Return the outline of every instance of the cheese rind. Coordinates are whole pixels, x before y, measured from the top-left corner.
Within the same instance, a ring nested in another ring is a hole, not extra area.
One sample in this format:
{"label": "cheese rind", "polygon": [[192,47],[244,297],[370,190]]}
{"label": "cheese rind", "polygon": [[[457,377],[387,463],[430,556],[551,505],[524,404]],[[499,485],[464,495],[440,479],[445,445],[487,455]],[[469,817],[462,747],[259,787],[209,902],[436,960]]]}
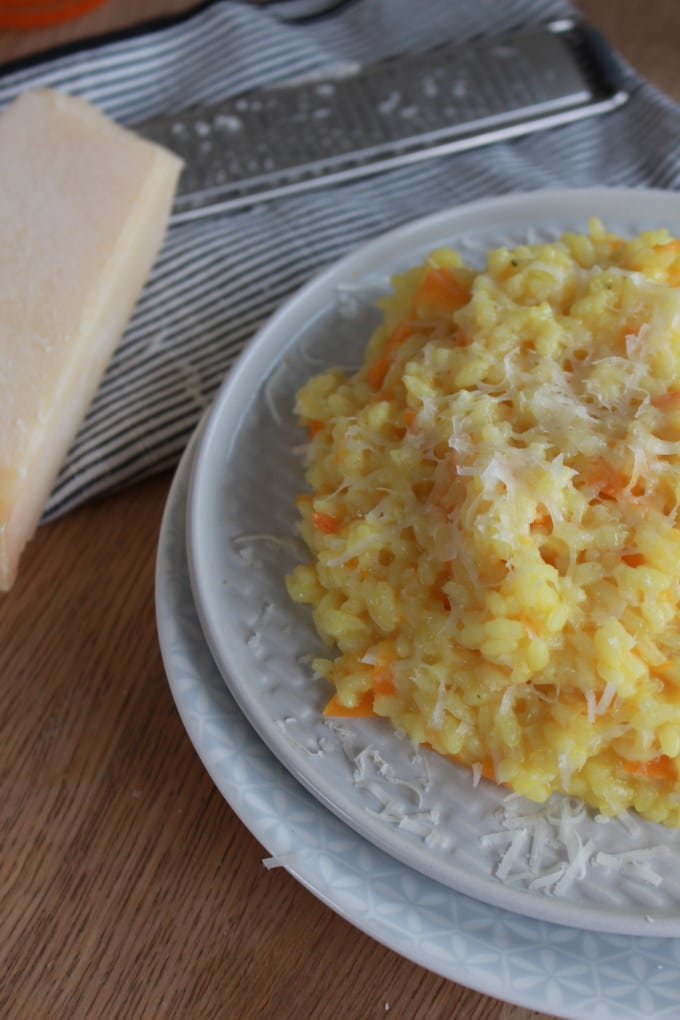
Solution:
{"label": "cheese rind", "polygon": [[164,237],[181,163],[175,155],[119,126],[83,100],[47,89],[23,94],[0,114],[0,491],[0,592],[12,586],[22,550],[34,531],[63,460],[89,406],[114,349],[124,331]]}

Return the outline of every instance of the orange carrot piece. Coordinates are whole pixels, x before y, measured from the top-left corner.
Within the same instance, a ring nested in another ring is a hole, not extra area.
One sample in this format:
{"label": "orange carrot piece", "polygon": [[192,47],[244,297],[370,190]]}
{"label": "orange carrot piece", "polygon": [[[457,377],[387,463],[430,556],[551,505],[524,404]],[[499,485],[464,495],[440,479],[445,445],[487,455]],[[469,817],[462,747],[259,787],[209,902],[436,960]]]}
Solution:
{"label": "orange carrot piece", "polygon": [[551,531],[553,523],[552,516],[548,510],[541,504],[537,506],[536,513],[531,523],[531,528],[543,531]]}
{"label": "orange carrot piece", "polygon": [[386,375],[391,365],[396,351],[412,332],[409,323],[402,322],[388,337],[381,352],[377,358],[369,367],[367,371],[367,378],[370,385],[377,390],[382,387]]}
{"label": "orange carrot piece", "polygon": [[414,309],[417,314],[427,317],[433,317],[450,314],[462,307],[469,299],[469,290],[458,282],[454,274],[445,268],[429,269],[414,297]]}
{"label": "orange carrot piece", "polygon": [[637,761],[623,760],[623,766],[626,772],[635,777],[646,779],[657,779],[675,783],[679,777],[674,761],[668,756],[663,754],[646,761]]}
{"label": "orange carrot piece", "polygon": [[680,240],[674,239],[663,244],[654,246],[654,251],[661,253],[669,253],[675,256],[666,269],[666,281],[670,286],[675,287],[680,286]]}
{"label": "orange carrot piece", "polygon": [[643,554],[636,552],[622,554],[621,558],[623,562],[632,567],[636,567],[645,564],[645,558]]}
{"label": "orange carrot piece", "polygon": [[669,251],[675,253],[680,254],[680,239],[672,239],[671,241],[658,245],[654,245],[654,251],[661,252]]}
{"label": "orange carrot piece", "polygon": [[373,705],[373,696],[372,692],[365,692],[360,699],[356,706],[346,706],[341,703],[336,692],[330,698],[323,711],[324,716],[329,717],[360,718],[366,718],[375,716]]}
{"label": "orange carrot piece", "polygon": [[311,439],[324,427],[324,422],[319,420],[310,420],[306,423]]}
{"label": "orange carrot piece", "polygon": [[321,511],[314,511],[312,517],[314,526],[320,531],[326,534],[331,534],[336,532],[339,527],[339,522],[337,518]]}
{"label": "orange carrot piece", "polygon": [[625,475],[601,457],[593,465],[592,471],[584,475],[587,483],[594,485],[599,495],[604,498],[617,499],[629,483]]}
{"label": "orange carrot piece", "polygon": [[324,715],[352,718],[374,717],[376,714],[374,710],[374,696],[389,696],[395,693],[391,664],[383,659],[378,659],[373,666],[373,690],[364,692],[355,706],[347,706],[341,703],[336,691],[332,696],[324,709]]}

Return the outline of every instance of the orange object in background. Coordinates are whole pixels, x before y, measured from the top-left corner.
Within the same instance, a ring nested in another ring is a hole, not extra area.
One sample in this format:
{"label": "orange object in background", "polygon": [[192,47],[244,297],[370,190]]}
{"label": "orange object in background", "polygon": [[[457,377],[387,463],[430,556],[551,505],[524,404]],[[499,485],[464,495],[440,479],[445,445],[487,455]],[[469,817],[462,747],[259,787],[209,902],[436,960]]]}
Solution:
{"label": "orange object in background", "polygon": [[106,0],[41,0],[0,0],[0,28],[9,28],[28,29],[39,28],[80,16],[103,4]]}

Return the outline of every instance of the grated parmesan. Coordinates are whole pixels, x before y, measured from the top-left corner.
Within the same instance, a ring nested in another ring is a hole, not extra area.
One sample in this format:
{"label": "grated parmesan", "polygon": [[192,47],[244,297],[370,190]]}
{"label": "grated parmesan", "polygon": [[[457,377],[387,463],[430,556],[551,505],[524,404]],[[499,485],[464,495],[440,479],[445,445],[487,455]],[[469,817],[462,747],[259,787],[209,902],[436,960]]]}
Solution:
{"label": "grated parmesan", "polygon": [[[412,739],[471,768],[475,787],[488,775],[539,805],[561,792],[565,803],[588,804],[603,817],[635,812],[649,820],[680,828],[680,741],[680,581],[680,242],[661,229],[624,240],[593,220],[587,233],[490,250],[483,269],[465,266],[459,253],[443,248],[393,280],[392,293],[380,301],[383,320],[369,341],[362,367],[350,374],[337,368],[314,376],[297,392],[296,413],[311,430],[304,457],[310,493],[299,501],[301,533],[311,557],[286,579],[291,598],[314,607],[315,626],[334,651],[312,667],[332,685],[338,706],[385,717]],[[598,850],[575,833],[575,810],[528,825],[529,839],[509,833],[498,866],[507,879],[521,874],[559,896],[590,866]],[[374,786],[362,763],[355,778],[368,794]],[[565,848],[565,858],[545,864],[556,841]],[[391,802],[376,808],[394,817]]]}

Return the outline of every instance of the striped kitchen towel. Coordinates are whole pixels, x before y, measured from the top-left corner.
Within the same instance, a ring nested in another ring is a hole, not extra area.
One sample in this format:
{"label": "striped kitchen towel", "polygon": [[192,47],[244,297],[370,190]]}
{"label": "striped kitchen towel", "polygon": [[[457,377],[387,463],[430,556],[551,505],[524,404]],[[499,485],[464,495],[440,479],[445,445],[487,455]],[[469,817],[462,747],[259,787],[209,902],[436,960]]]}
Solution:
{"label": "striped kitchen towel", "polygon": [[[384,172],[378,176],[282,198],[246,210],[173,225],[124,337],[64,465],[49,502],[44,519],[53,518],[94,495],[173,466],[238,353],[278,305],[313,274],[364,241],[413,218],[469,200],[544,187],[601,185],[677,187],[680,182],[680,108],[626,67],[632,99],[614,113],[517,140]],[[6,68],[0,79],[0,106],[28,87],[49,86],[83,95],[121,122],[132,124],[151,116],[230,96],[268,83],[347,62],[369,63],[379,58],[488,32],[503,32],[524,24],[575,13],[565,0],[418,0],[351,0],[340,5],[324,0],[290,0],[263,7],[236,0],[215,0],[187,16]]]}

